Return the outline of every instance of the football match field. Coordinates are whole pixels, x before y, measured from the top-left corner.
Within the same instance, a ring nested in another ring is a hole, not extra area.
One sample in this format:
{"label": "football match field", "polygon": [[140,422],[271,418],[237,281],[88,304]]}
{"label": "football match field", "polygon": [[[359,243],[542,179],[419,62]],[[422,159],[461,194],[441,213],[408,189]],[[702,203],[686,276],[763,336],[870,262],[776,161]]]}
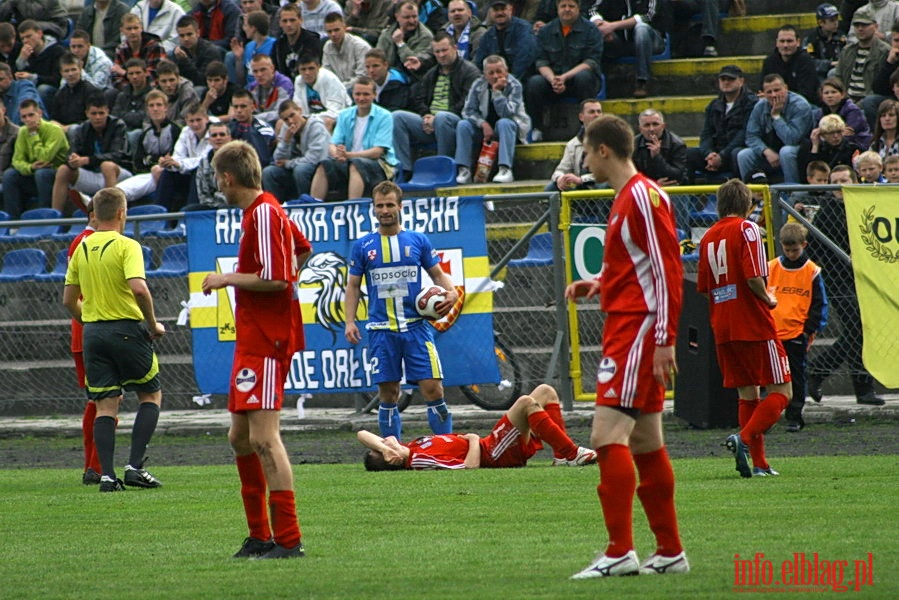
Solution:
{"label": "football match field", "polygon": [[[724,598],[735,594],[843,592],[859,598],[899,598],[899,569],[896,508],[899,497],[899,458],[888,456],[815,456],[778,459],[779,477],[739,479],[730,460],[719,457],[674,460],[681,534],[693,569],[689,574],[569,581],[568,577],[588,564],[607,540],[596,496],[597,468],[552,468],[542,460],[522,469],[445,472],[366,472],[357,464],[294,466],[298,505],[307,556],[299,560],[253,561],[231,559],[246,533],[234,466],[159,466],[151,471],[165,483],[164,488],[103,495],[74,481],[72,469],[0,469],[1,598],[389,598],[393,599],[500,598]],[[635,542],[641,559],[653,552],[654,542],[635,498]]]}

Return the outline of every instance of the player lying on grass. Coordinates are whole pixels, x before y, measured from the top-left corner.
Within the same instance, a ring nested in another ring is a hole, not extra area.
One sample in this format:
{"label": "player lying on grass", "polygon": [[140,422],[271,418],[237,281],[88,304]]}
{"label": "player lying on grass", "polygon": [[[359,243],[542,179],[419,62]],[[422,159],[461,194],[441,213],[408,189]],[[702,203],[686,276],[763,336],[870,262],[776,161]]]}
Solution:
{"label": "player lying on grass", "polygon": [[364,463],[367,470],[374,471],[411,469],[420,470],[449,469],[500,468],[524,467],[531,457],[547,443],[554,449],[553,465],[582,466],[596,462],[596,453],[592,450],[577,446],[567,435],[556,391],[549,385],[541,384],[528,395],[521,396],[496,424],[490,434],[483,438],[475,434],[445,434],[421,437],[407,444],[400,443],[394,436],[383,438],[363,429],[356,434],[359,441],[369,449],[365,454]]}

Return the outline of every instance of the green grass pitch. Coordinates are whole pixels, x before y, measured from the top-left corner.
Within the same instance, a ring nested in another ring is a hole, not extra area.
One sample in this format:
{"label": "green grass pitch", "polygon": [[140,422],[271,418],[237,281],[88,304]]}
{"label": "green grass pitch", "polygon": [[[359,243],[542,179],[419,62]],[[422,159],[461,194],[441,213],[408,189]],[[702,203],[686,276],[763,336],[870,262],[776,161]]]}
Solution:
{"label": "green grass pitch", "polygon": [[[74,470],[0,470],[0,576],[0,598],[192,598],[281,598],[436,599],[721,598],[735,594],[735,555],[769,562],[778,578],[783,563],[798,553],[828,561],[849,561],[842,583],[852,581],[854,561],[873,555],[873,582],[852,595],[861,598],[899,598],[896,516],[899,484],[897,456],[792,458],[777,461],[782,477],[740,480],[729,458],[676,460],[677,502],[683,540],[693,567],[691,574],[570,581],[568,577],[588,564],[607,540],[596,496],[597,468],[553,468],[537,462],[523,469],[452,472],[366,473],[360,465],[295,466],[297,498],[307,557],[299,560],[262,562],[230,559],[246,534],[234,467],[159,467],[153,470],[166,487],[103,495],[79,484]],[[637,503],[635,521],[637,552],[642,559],[654,549],[653,540]]]}

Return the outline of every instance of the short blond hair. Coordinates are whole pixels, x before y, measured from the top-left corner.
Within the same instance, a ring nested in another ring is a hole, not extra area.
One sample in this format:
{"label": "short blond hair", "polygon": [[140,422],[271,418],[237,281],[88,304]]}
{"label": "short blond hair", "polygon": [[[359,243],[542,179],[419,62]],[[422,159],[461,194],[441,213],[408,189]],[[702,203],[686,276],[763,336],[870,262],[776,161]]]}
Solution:
{"label": "short blond hair", "polygon": [[212,161],[213,168],[217,174],[230,173],[238,186],[253,189],[261,189],[261,164],[256,150],[247,142],[236,140],[227,143],[214,153]]}
{"label": "short blond hair", "polygon": [[114,220],[119,209],[126,207],[127,203],[125,193],[120,188],[114,187],[108,187],[100,190],[94,195],[91,202],[95,216],[98,221],[106,222]]}
{"label": "short blond hair", "polygon": [[845,123],[841,116],[834,114],[829,114],[822,117],[819,122],[819,133],[830,133],[839,131],[842,132],[845,128]]}
{"label": "short blond hair", "polygon": [[872,164],[876,164],[882,168],[883,166],[883,160],[877,151],[868,150],[858,155],[855,165],[857,169],[862,163]]}

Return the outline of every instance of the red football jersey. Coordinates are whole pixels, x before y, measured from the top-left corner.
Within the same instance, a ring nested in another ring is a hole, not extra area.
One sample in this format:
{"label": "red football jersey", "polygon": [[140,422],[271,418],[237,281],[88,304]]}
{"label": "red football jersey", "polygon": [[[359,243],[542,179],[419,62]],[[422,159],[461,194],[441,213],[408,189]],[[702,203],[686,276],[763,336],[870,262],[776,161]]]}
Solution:
{"label": "red football jersey", "polygon": [[408,465],[411,469],[422,470],[453,469],[463,469],[469,446],[469,442],[458,434],[443,434],[417,438],[408,444],[410,451]]}
{"label": "red football jersey", "polygon": [[[76,353],[83,352],[83,326],[73,318],[71,324],[71,352]],[[69,261],[83,239],[93,233],[94,229],[89,226],[79,233],[71,243],[67,251],[67,256]]]}
{"label": "red football jersey", "polygon": [[753,222],[737,217],[726,217],[721,219],[707,231],[700,242],[697,291],[708,294],[710,301],[710,320],[717,344],[735,341],[759,341],[777,339],[776,329],[771,310],[764,301],[753,293],[748,285],[747,280],[754,277],[768,277],[768,265],[760,228]]}
{"label": "red football jersey", "polygon": [[602,310],[609,313],[655,313],[657,317],[654,333],[655,343],[660,346],[672,345],[675,341],[682,299],[682,266],[676,232],[674,211],[670,198],[654,181],[639,172],[617,193],[612,207],[605,239],[602,270],[600,274]]}
{"label": "red football jersey", "polygon": [[261,194],[244,212],[241,226],[242,230],[236,271],[240,273],[253,273],[266,280],[288,282],[287,288],[279,292],[259,292],[235,288],[237,341],[237,352],[258,356],[281,358],[289,357],[304,347],[301,310],[296,287],[298,268],[296,259],[302,248],[309,249],[309,244],[297,226],[291,222],[275,197],[266,192]]}

